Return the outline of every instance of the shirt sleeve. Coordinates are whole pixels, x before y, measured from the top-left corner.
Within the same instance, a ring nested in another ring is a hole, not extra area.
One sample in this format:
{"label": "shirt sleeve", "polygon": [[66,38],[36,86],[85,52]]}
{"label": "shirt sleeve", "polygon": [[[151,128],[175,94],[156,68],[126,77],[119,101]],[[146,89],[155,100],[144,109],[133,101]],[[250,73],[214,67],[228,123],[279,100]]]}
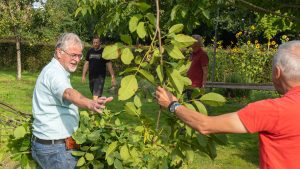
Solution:
{"label": "shirt sleeve", "polygon": [[200,61],[202,67],[205,66],[207,66],[209,62],[209,60],[208,56],[206,52],[204,52],[200,55],[203,55],[199,58],[201,59],[201,63]]}
{"label": "shirt sleeve", "polygon": [[88,51],[85,58],[86,61],[89,61],[90,55],[90,50],[88,50]]}
{"label": "shirt sleeve", "polygon": [[252,133],[259,132],[272,132],[274,131],[279,119],[279,115],[275,101],[271,99],[266,99],[268,100],[264,100],[252,103],[248,105],[244,108],[242,109],[237,112],[240,119],[248,131],[248,132]]}
{"label": "shirt sleeve", "polygon": [[55,74],[56,75],[50,75],[49,79],[50,89],[54,96],[59,100],[61,104],[64,104],[63,95],[65,90],[69,88],[73,88],[72,87],[70,83],[70,80],[63,75],[59,75]]}

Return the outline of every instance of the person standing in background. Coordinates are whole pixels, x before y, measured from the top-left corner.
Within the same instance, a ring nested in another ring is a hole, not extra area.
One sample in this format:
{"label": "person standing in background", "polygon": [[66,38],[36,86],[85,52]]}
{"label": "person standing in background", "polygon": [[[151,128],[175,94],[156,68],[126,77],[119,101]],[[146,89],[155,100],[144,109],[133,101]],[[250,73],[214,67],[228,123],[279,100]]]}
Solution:
{"label": "person standing in background", "polygon": [[[193,38],[197,40],[192,46],[192,50],[193,50],[190,56],[191,65],[187,73],[187,75],[192,82],[192,88],[204,88],[205,84],[207,80],[208,72],[208,67],[209,59],[207,54],[203,49],[204,45],[203,45],[201,36],[199,35],[192,35]],[[187,93],[188,98],[190,99],[191,97],[191,90],[188,90]]]}
{"label": "person standing in background", "polygon": [[106,68],[107,68],[111,76],[111,84],[113,88],[116,84],[116,82],[114,72],[112,65],[112,63],[110,60],[106,60],[102,58],[103,48],[101,48],[101,42],[99,37],[96,35],[93,39],[93,48],[89,49],[86,56],[86,60],[83,68],[82,77],[82,83],[85,83],[87,71],[89,72],[89,87],[95,101],[98,97],[102,96],[103,92],[106,74]]}

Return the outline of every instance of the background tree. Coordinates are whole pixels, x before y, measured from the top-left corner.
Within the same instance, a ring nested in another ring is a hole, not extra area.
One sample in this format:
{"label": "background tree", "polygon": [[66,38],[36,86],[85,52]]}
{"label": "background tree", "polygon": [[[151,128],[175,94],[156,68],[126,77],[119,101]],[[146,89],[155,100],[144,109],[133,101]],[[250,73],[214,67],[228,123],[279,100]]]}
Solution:
{"label": "background tree", "polygon": [[0,35],[3,39],[5,37],[14,39],[16,44],[17,62],[17,79],[20,80],[21,78],[21,54],[20,45],[21,39],[32,39],[35,37],[34,36],[31,32],[30,25],[31,27],[32,19],[32,6],[33,0],[21,0],[23,1],[15,0],[2,0],[0,3],[0,11],[2,11],[0,14]]}

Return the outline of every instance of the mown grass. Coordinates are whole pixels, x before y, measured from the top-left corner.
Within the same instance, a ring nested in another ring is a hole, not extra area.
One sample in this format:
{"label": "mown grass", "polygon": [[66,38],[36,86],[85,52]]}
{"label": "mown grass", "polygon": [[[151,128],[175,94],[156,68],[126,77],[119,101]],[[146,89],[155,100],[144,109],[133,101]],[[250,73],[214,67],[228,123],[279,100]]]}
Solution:
{"label": "mown grass", "polygon": [[[259,168],[258,145],[258,139],[257,134],[228,134],[228,144],[224,146],[217,145],[217,153],[218,155],[215,160],[211,160],[207,155],[200,153],[196,156],[192,168],[215,169],[255,169]],[[0,71],[0,101],[4,102],[16,108],[25,112],[31,113],[31,102],[32,94],[38,73],[33,73],[23,72],[21,81],[16,80],[14,71]],[[273,92],[269,92],[253,91],[249,98],[237,99],[229,99],[228,103],[221,107],[208,107],[209,115],[216,115],[224,113],[236,111],[246,105],[250,101],[260,100],[269,97],[276,97],[277,95]],[[156,121],[159,107],[153,100],[151,102],[151,96],[143,99],[147,102],[141,107],[145,117],[149,118],[154,125]],[[120,118],[126,122],[134,124],[137,119],[133,116],[129,115],[122,111],[125,103],[117,100],[117,95],[115,99],[106,106],[113,112],[121,112]],[[81,83],[81,75],[79,74],[71,76],[71,81],[74,88],[81,92],[84,96],[91,97],[87,82],[84,84]],[[108,96],[113,95],[106,90],[110,87],[110,78],[107,78],[106,80],[104,96]],[[166,115],[162,114],[160,125],[163,125]],[[3,151],[5,148],[0,147]]]}

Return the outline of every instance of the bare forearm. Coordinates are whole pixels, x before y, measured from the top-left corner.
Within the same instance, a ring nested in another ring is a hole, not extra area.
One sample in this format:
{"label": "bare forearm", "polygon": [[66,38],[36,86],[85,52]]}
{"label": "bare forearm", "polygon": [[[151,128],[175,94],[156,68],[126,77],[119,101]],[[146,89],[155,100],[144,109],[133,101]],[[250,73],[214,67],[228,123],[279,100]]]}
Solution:
{"label": "bare forearm", "polygon": [[90,63],[86,62],[85,63],[83,67],[82,77],[85,77],[89,66],[88,64]]}
{"label": "bare forearm", "polygon": [[63,98],[71,102],[77,106],[81,108],[91,109],[93,102],[93,101],[85,97],[80,93],[77,90],[69,88],[70,89],[66,89],[63,95]]}
{"label": "bare forearm", "polygon": [[114,78],[115,77],[114,72],[112,65],[112,63],[110,62],[108,62],[107,65],[108,70],[112,78]]}
{"label": "bare forearm", "polygon": [[207,116],[200,113],[187,108],[183,106],[181,106],[176,109],[176,116],[183,121],[183,122],[199,132],[203,134],[218,133],[246,133],[247,131],[246,129],[240,120],[237,114],[238,113],[228,113],[223,115],[215,116]]}

